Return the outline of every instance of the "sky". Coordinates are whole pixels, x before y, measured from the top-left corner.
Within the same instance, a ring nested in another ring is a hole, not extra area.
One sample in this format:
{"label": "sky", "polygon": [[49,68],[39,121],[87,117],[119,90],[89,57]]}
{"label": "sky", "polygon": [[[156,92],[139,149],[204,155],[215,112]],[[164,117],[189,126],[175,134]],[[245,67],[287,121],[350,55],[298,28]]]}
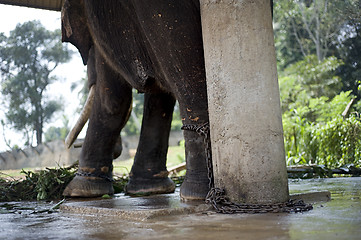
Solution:
{"label": "sky", "polygon": [[[57,69],[52,73],[62,80],[49,86],[48,91],[56,97],[63,96],[64,102],[64,113],[70,120],[70,125],[74,124],[77,118],[75,111],[79,104],[77,90],[71,92],[70,88],[71,84],[78,81],[86,76],[86,67],[83,66],[82,61],[75,47],[68,43],[68,47],[75,52],[70,62],[57,67]],[[17,24],[38,19],[44,27],[49,30],[61,29],[61,13],[59,12],[22,7],[18,7],[0,4],[0,32],[4,32],[7,36],[11,30],[15,29]],[[21,133],[17,133],[9,129],[5,129],[5,133],[0,125],[0,152],[8,150],[10,149],[5,145],[4,134],[6,139],[11,141],[12,146],[16,144],[21,147],[23,147],[23,136]],[[51,126],[62,127],[62,114],[59,114],[52,123],[46,125],[44,130]],[[4,115],[6,110],[1,103],[0,108],[0,119],[4,119]],[[0,100],[2,97],[0,93]]]}

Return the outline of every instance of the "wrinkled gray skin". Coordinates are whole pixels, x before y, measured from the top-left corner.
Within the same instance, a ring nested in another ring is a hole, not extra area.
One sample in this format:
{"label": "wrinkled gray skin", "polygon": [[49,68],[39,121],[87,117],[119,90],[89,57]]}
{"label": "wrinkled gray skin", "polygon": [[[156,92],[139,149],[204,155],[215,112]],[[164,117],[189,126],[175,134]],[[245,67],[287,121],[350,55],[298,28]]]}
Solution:
{"label": "wrinkled gray skin", "polygon": [[[112,159],[116,141],[130,114],[132,98],[132,88],[145,93],[144,112],[140,140],[127,189],[128,194],[170,193],[174,191],[174,183],[167,177],[166,160],[169,134],[175,100],[178,100],[183,124],[201,125],[208,122],[207,99],[199,4],[198,0],[184,0],[180,1],[168,0],[127,0],[87,1],[66,0],[62,13],[62,29],[63,41],[70,42],[77,47],[88,67],[89,86],[95,85],[96,92],[87,132],[79,163],[79,173],[64,191],[64,196],[91,197],[113,193],[112,183],[108,181],[112,176]],[[185,180],[181,188],[181,197],[188,199],[204,199],[208,191],[208,183],[203,138],[194,132],[184,131],[187,171]]]}

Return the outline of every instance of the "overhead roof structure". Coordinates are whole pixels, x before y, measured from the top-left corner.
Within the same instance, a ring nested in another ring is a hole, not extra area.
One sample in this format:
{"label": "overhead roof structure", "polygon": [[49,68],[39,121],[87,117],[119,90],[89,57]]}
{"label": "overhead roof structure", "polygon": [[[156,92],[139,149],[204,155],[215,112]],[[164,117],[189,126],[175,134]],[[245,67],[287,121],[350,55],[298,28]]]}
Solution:
{"label": "overhead roof structure", "polygon": [[62,6],[64,2],[64,0],[0,0],[0,4],[4,4],[17,6],[21,6],[33,8],[43,9],[57,11],[61,11]]}

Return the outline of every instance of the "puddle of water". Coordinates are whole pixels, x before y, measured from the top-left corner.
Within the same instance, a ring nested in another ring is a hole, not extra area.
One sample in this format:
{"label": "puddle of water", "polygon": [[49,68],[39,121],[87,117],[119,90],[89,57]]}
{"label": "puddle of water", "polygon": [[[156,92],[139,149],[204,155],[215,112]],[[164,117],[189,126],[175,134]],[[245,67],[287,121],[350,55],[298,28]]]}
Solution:
{"label": "puddle of water", "polygon": [[331,193],[331,201],[324,203],[316,203],[314,206],[314,210],[302,215],[297,215],[290,217],[289,221],[290,225],[290,234],[293,239],[317,239],[317,236],[321,234],[326,239],[361,239],[361,177],[353,178],[314,179],[298,181],[290,181],[290,192],[299,192],[325,190],[329,190]]}
{"label": "puddle of water", "polygon": [[[51,208],[55,203],[33,202],[10,203],[23,209],[15,208],[8,210],[0,207],[0,239],[172,239],[176,238],[183,239],[310,239],[361,239],[361,177],[353,178],[317,179],[301,180],[290,180],[289,184],[291,193],[328,190],[332,193],[332,200],[328,202],[316,203],[313,210],[309,212],[296,214],[267,214],[249,215],[245,214],[229,215],[223,215],[211,213],[160,217],[156,219],[138,222],[125,220],[107,216],[69,214],[60,212],[49,213],[41,211]],[[172,199],[171,204],[181,204]],[[143,201],[140,197],[136,201]],[[126,200],[131,202],[132,198]]]}

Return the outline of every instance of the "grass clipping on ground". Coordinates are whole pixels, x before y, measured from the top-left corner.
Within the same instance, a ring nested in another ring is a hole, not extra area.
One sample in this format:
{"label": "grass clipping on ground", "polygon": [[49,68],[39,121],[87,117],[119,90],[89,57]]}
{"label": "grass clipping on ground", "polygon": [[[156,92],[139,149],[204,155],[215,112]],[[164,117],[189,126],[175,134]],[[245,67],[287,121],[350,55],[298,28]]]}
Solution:
{"label": "grass clipping on ground", "polygon": [[77,166],[73,165],[73,166],[66,168],[47,168],[43,170],[35,172],[22,170],[21,173],[25,175],[25,179],[11,179],[8,177],[0,177],[0,201],[11,201],[34,200],[43,200],[62,199],[62,193],[67,185],[73,178],[77,170]]}

